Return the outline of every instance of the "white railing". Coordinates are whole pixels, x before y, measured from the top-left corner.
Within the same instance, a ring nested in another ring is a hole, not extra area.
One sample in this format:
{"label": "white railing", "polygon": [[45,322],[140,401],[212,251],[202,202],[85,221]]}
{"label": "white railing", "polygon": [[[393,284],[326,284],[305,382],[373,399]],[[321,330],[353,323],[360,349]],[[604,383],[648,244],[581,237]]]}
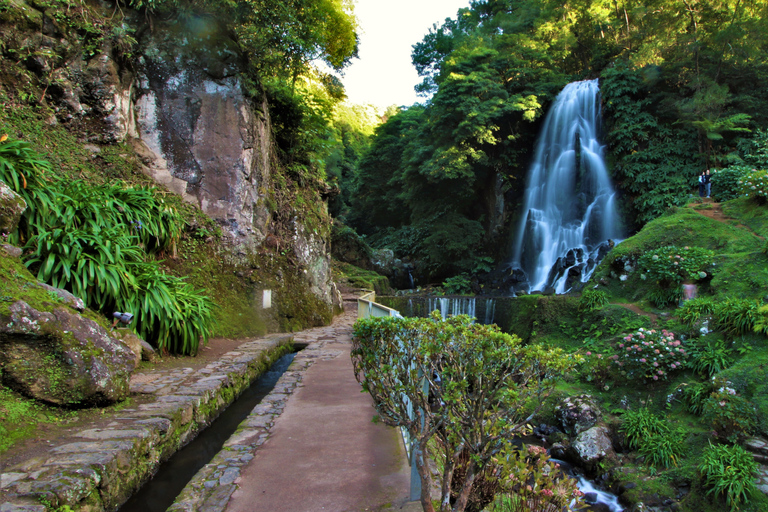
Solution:
{"label": "white railing", "polygon": [[[385,317],[403,317],[397,310],[382,305],[375,302],[375,291],[370,291],[358,298],[358,318]],[[421,491],[421,483],[415,462],[415,449],[414,451],[415,440],[410,435],[406,428],[401,427],[400,430],[411,469],[410,499],[414,501],[420,499]],[[407,410],[410,417],[414,417],[413,406],[407,396],[403,397],[407,404]]]}

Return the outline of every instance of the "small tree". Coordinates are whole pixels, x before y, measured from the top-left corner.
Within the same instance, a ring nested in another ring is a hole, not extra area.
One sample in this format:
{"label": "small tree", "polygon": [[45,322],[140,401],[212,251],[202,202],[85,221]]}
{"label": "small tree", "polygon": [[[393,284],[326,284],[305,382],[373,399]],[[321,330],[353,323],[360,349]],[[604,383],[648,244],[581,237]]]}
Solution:
{"label": "small tree", "polygon": [[[536,345],[524,346],[518,337],[500,332],[499,327],[473,324],[468,316],[456,316],[442,322],[439,315],[434,313],[430,319],[374,318],[355,323],[352,356],[356,377],[373,398],[376,410],[385,424],[406,428],[414,442],[415,461],[421,481],[421,502],[425,512],[435,512],[430,496],[433,484],[428,445],[434,438],[441,459],[445,461],[440,479],[441,499],[439,512],[460,512],[465,510],[474,479],[504,447],[509,439],[522,433],[552,388],[555,376],[572,367],[573,360],[558,349],[549,349]],[[462,481],[454,484],[453,477],[460,459]],[[451,487],[459,489],[451,509]],[[459,457],[467,451],[470,457]]]}

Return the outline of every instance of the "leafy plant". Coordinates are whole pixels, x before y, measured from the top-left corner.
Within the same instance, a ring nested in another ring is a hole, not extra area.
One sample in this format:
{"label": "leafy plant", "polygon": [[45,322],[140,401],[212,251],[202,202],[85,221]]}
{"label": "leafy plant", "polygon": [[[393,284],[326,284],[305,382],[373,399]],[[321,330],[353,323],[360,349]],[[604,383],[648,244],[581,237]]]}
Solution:
{"label": "leafy plant", "polygon": [[47,173],[51,172],[50,163],[34,150],[28,142],[11,139],[6,135],[1,135],[0,140],[0,179],[25,200],[27,204],[27,208],[22,217],[17,233],[11,233],[9,239],[10,243],[16,243],[29,237],[33,229],[33,225],[44,220],[54,205],[51,195],[46,188]]}
{"label": "leafy plant", "polygon": [[459,295],[467,295],[472,293],[471,286],[471,282],[467,274],[462,274],[445,279],[443,283],[443,289],[446,294]]}
{"label": "leafy plant", "polygon": [[756,318],[753,328],[755,332],[762,333],[768,335],[768,305],[764,305],[759,307],[757,311]]}
{"label": "leafy plant", "polygon": [[627,445],[630,449],[636,449],[640,448],[648,437],[670,434],[670,429],[667,423],[655,415],[648,408],[644,407],[636,410],[628,410],[623,416],[620,431],[624,433],[626,439]]}
{"label": "leafy plant", "polygon": [[703,318],[710,315],[714,312],[716,305],[712,298],[704,297],[698,297],[693,299],[686,301],[680,309],[676,313],[680,321],[687,326],[692,328]]}
{"label": "leafy plant", "polygon": [[704,410],[704,404],[714,390],[712,381],[706,381],[708,382],[681,385],[678,389],[680,388],[681,396],[686,407],[690,412],[697,415],[701,415]]}
{"label": "leafy plant", "polygon": [[556,462],[551,459],[544,448],[530,445],[526,445],[520,448],[509,447],[501,456],[495,459],[499,467],[501,492],[489,509],[492,512],[526,512],[534,510],[538,512],[559,512],[566,509],[578,510],[584,507],[583,494],[578,488],[575,480],[564,473]]}
{"label": "leafy plant", "polygon": [[640,455],[644,456],[647,463],[652,466],[668,468],[671,466],[677,466],[679,460],[684,452],[684,442],[686,435],[685,430],[677,429],[669,432],[650,433],[640,441],[638,451]]}
{"label": "leafy plant", "polygon": [[592,311],[599,309],[608,304],[608,299],[607,295],[604,291],[591,289],[588,289],[583,291],[579,301],[578,309],[581,311]]}
{"label": "leafy plant", "polygon": [[745,334],[753,330],[755,324],[758,318],[758,310],[761,302],[757,300],[728,298],[717,303],[712,311],[714,327],[723,331],[727,334],[733,336]]}
{"label": "leafy plant", "polygon": [[728,367],[732,362],[730,352],[721,339],[711,343],[707,338],[701,338],[685,344],[690,358],[688,365],[691,369],[705,377],[710,377],[720,372]]}
{"label": "leafy plant", "polygon": [[697,467],[703,478],[705,487],[711,488],[706,494],[724,498],[731,512],[739,510],[741,505],[747,502],[756,490],[754,478],[758,468],[757,464],[750,453],[745,450],[740,446],[714,445],[710,444],[704,451],[701,464]]}
{"label": "leafy plant", "polygon": [[[374,318],[357,321],[354,327],[352,357],[356,377],[371,395],[380,418],[388,425],[405,427],[413,439],[422,490],[421,502],[425,511],[434,511],[430,493],[433,477],[431,460],[438,458],[444,461],[441,482],[441,512],[465,510],[473,479],[499,455],[505,443],[524,429],[554,385],[554,377],[571,368],[575,359],[567,357],[561,350],[523,344],[518,337],[499,332],[498,327],[472,323],[469,317],[460,314],[443,321],[435,314],[430,318]],[[457,473],[463,475],[458,485],[461,489],[452,508],[449,491],[454,487],[454,471],[461,462],[459,457],[466,449],[471,455]],[[440,455],[431,459],[427,453],[427,446],[433,438],[439,441]]]}
{"label": "leafy plant", "polygon": [[745,438],[753,432],[757,423],[754,408],[750,402],[737,394],[735,390],[724,384],[715,391],[704,401],[702,418],[711,425],[716,436],[734,443]]}
{"label": "leafy plant", "polygon": [[725,201],[737,198],[742,195],[740,182],[749,171],[749,167],[742,165],[735,165],[719,170],[713,169],[711,179],[713,195],[717,201]]}
{"label": "leafy plant", "polygon": [[768,198],[768,171],[764,170],[752,169],[737,182],[740,186],[740,191],[742,195],[746,195],[752,198],[758,199],[760,202],[765,203]]}
{"label": "leafy plant", "polygon": [[619,368],[620,373],[630,378],[643,378],[651,380],[663,380],[672,372],[681,370],[685,365],[688,355],[680,340],[675,339],[674,333],[666,330],[659,331],[640,328],[637,332],[626,336],[615,345],[618,353],[610,357]]}
{"label": "leafy plant", "polygon": [[638,261],[639,269],[650,279],[657,280],[665,288],[678,286],[686,280],[696,281],[704,279],[710,275],[714,258],[714,251],[698,247],[688,247],[664,246],[643,254]]}

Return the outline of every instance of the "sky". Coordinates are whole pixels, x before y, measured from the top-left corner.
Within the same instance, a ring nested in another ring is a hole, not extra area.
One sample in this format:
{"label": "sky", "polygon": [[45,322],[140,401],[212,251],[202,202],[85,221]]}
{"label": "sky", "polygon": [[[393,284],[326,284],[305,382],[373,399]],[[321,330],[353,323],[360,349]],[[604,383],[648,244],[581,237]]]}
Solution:
{"label": "sky", "polygon": [[360,104],[372,104],[383,109],[390,105],[409,106],[416,102],[423,102],[424,98],[418,97],[413,89],[421,80],[411,62],[412,45],[421,41],[436,22],[440,26],[446,18],[455,18],[459,8],[468,7],[471,0],[355,0],[355,11],[359,24],[359,59],[354,59],[341,78],[350,102]]}

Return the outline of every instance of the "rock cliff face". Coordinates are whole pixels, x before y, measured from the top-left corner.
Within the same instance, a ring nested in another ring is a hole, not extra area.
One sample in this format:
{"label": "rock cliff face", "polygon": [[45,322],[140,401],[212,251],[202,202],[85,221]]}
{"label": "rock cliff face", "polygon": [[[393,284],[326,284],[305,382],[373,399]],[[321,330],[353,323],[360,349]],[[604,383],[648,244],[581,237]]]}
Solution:
{"label": "rock cliff face", "polygon": [[[291,251],[308,289],[329,307],[341,302],[331,279],[329,241],[328,230],[305,226],[304,217],[292,204],[276,204],[273,182],[276,163],[268,105],[265,99],[257,99],[245,92],[240,72],[244,63],[233,41],[215,25],[200,21],[162,25],[156,21],[151,28],[141,16],[126,20],[133,24],[141,53],[125,61],[106,42],[102,52],[86,61],[81,55],[69,55],[64,60],[44,59],[36,65],[57,78],[50,94],[59,104],[59,120],[72,118],[101,126],[89,136],[92,143],[128,142],[140,157],[144,172],[203,211],[220,224],[233,257],[242,261],[269,243],[268,237],[275,232],[276,209],[291,222],[280,228],[279,249]],[[65,38],[53,28],[44,36],[56,54],[67,55]],[[327,207],[317,194],[318,208],[327,213]]]}

